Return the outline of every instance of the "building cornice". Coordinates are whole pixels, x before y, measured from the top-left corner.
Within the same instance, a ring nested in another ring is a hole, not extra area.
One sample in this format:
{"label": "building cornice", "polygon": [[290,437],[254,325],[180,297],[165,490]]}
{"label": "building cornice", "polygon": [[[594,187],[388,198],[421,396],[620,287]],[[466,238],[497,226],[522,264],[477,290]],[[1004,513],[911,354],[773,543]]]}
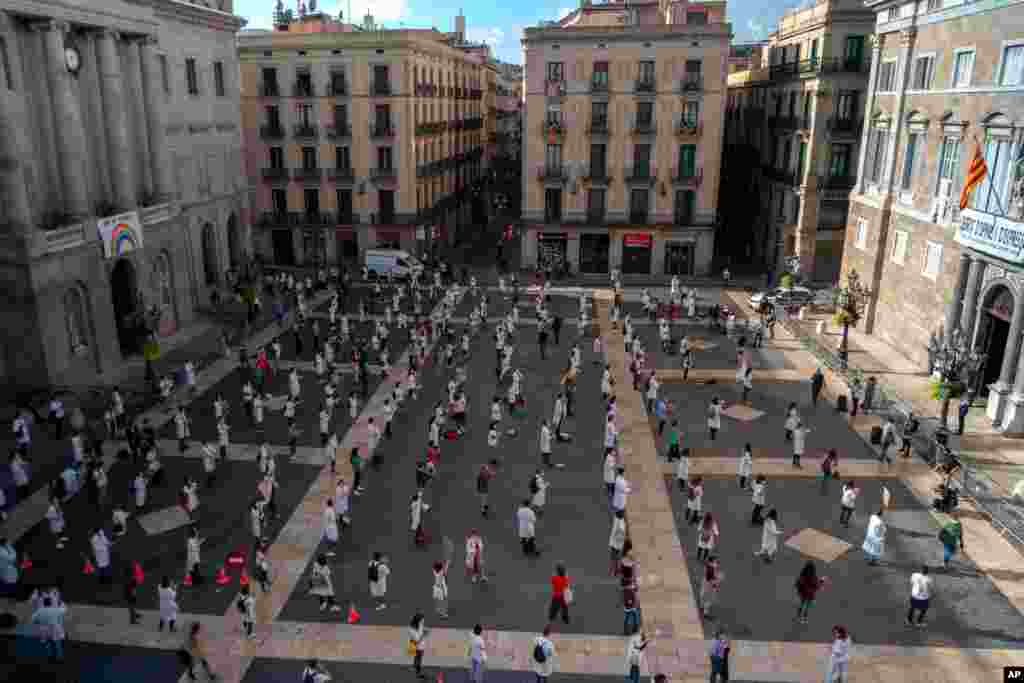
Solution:
{"label": "building cornice", "polygon": [[[442,42],[425,39],[417,39],[406,35],[400,36],[388,35],[388,31],[378,32],[326,33],[266,32],[241,33],[236,37],[240,62],[268,60],[262,53],[267,50],[299,50],[328,52],[321,57],[331,57],[330,50],[363,51],[380,49],[405,51],[416,55],[455,60],[470,65],[483,67],[487,65],[459,49],[450,47]],[[307,53],[306,57],[317,57]]]}
{"label": "building cornice", "polygon": [[116,11],[103,2],[82,3],[65,0],[4,0],[2,9],[11,14],[38,18],[53,17],[76,26],[92,26],[117,30],[124,34],[156,34],[162,20],[171,20],[205,26],[234,33],[245,25],[245,20],[229,13],[179,0],[123,0],[126,4],[136,7],[135,11]]}
{"label": "building cornice", "polygon": [[521,42],[526,49],[532,44],[552,42],[624,42],[676,40],[731,39],[732,35],[731,23],[726,22],[721,24],[702,25],[697,28],[668,25],[664,26],[612,27],[584,27],[526,28]]}

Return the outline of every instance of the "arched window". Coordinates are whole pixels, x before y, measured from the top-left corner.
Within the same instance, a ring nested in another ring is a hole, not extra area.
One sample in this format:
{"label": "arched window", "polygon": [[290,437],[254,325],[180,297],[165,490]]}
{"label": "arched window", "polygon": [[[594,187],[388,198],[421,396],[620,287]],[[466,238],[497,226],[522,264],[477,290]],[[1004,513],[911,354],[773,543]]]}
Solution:
{"label": "arched window", "polygon": [[88,347],[88,334],[87,319],[84,296],[78,287],[73,287],[64,294],[64,306],[65,326],[68,344],[71,355],[77,355],[85,351]]}
{"label": "arched window", "polygon": [[1014,128],[1011,120],[1002,113],[992,113],[983,120],[982,125],[984,130],[983,151],[988,172],[981,183],[974,190],[971,197],[971,208],[984,212],[1003,216],[1007,215],[1011,207],[1009,200],[1013,191],[1010,180],[1015,180],[1015,159],[1019,158],[1021,143],[1014,139]]}

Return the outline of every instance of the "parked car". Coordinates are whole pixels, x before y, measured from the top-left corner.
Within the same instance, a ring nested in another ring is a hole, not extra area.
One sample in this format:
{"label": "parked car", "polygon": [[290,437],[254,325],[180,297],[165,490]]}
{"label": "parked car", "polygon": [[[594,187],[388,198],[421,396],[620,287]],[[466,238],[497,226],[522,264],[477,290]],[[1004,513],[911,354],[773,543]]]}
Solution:
{"label": "parked car", "polygon": [[404,250],[386,249],[367,249],[365,253],[365,262],[370,278],[383,277],[390,273],[394,276],[401,279],[418,276],[423,270],[423,265],[414,257]]}
{"label": "parked car", "polygon": [[765,303],[770,303],[782,306],[799,305],[805,305],[814,301],[815,293],[809,289],[798,285],[791,288],[776,288],[772,290],[755,292],[751,294],[748,301],[753,308],[758,309]]}

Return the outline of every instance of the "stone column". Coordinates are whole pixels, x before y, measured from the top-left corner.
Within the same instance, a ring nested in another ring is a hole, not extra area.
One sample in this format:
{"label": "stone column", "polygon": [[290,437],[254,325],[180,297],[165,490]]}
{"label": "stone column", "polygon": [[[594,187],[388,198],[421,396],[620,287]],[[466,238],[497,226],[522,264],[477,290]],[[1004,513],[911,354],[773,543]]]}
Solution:
{"label": "stone column", "polygon": [[[19,54],[13,41],[7,41],[7,61],[0,59],[0,196],[5,198],[6,216],[14,232],[27,238],[31,236],[34,221],[24,164],[31,154],[26,148],[27,137],[24,133],[26,122],[24,92],[21,81]],[[0,11],[0,34],[8,38],[9,19],[6,13]],[[7,83],[11,83],[11,89],[7,89]],[[9,68],[9,72],[4,71],[5,66]]]}
{"label": "stone column", "polygon": [[1010,354],[1010,346],[1006,351],[1007,357],[1017,361],[1016,372],[1012,393],[1005,402],[1005,411],[1001,431],[1006,435],[1024,435],[1024,355],[1018,351],[1016,358]]}
{"label": "stone column", "polygon": [[85,136],[80,106],[71,85],[72,76],[67,69],[65,59],[65,34],[68,28],[67,24],[54,21],[45,21],[36,25],[44,34],[47,74],[55,111],[55,133],[59,158],[59,166],[63,189],[64,208],[75,217],[87,216],[92,212],[86,178],[86,164],[87,156]]}
{"label": "stone column", "polygon": [[881,53],[881,46],[876,35],[871,35],[870,39],[872,44],[870,73],[866,93],[864,109],[866,116],[862,130],[862,134],[859,146],[857,174],[857,183],[853,193],[860,194],[864,192],[864,170],[868,148],[869,136],[871,128],[868,118],[873,111]]}
{"label": "stone column", "polygon": [[128,127],[120,57],[118,50],[119,34],[105,29],[98,35],[98,45],[100,84],[103,103],[104,122],[107,134],[108,152],[114,204],[121,210],[128,210],[136,205],[136,195],[134,188],[133,156],[128,135]]}
{"label": "stone column", "polygon": [[954,332],[959,326],[960,320],[963,310],[963,300],[972,258],[965,253],[960,256],[956,283],[952,300],[947,308],[943,332],[944,338],[948,344],[952,339]]}
{"label": "stone column", "polygon": [[142,82],[142,70],[139,45],[139,39],[134,38],[126,41],[124,53],[124,74],[125,104],[128,117],[132,124],[129,133],[134,170],[133,191],[137,196],[152,194],[154,189],[150,160],[149,140],[144,92]]}
{"label": "stone column", "polygon": [[974,327],[977,315],[980,288],[987,263],[980,259],[973,259],[971,265],[962,305],[963,309],[961,317],[961,330],[971,345],[974,340]]}
{"label": "stone column", "polygon": [[1014,371],[1017,366],[1021,352],[1021,335],[1024,324],[1024,295],[1020,292],[1015,292],[1015,302],[998,381],[991,386],[986,408],[988,416],[995,426],[1001,422],[1006,404],[1006,398],[1009,392]]}
{"label": "stone column", "polygon": [[[899,59],[898,84],[898,94],[896,98],[891,120],[886,148],[886,154],[885,163],[882,170],[884,175],[880,180],[880,190],[885,194],[889,194],[898,181],[897,164],[897,148],[901,141],[900,132],[903,127],[907,87],[909,83],[912,70],[911,57],[916,41],[917,29],[912,28],[901,31],[899,35],[900,45],[898,52]],[[871,110],[866,110],[869,116]]]}
{"label": "stone column", "polygon": [[163,97],[162,75],[156,52],[157,39],[150,37],[142,42],[141,48],[143,75],[142,81],[149,136],[150,157],[154,190],[159,200],[173,199],[177,194],[166,137],[165,111]]}

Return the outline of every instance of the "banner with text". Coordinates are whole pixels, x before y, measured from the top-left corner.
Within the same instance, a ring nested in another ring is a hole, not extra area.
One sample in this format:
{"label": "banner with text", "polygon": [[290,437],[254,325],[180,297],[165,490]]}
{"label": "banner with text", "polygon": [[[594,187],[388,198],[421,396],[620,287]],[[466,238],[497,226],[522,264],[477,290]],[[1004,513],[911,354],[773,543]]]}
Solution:
{"label": "banner with text", "polygon": [[1024,224],[1006,218],[969,209],[961,211],[960,219],[955,238],[958,243],[984,253],[1015,263],[1024,263]]}
{"label": "banner with text", "polygon": [[137,212],[128,212],[102,219],[97,224],[99,238],[103,246],[105,258],[109,259],[122,256],[132,251],[143,247],[143,233]]}

